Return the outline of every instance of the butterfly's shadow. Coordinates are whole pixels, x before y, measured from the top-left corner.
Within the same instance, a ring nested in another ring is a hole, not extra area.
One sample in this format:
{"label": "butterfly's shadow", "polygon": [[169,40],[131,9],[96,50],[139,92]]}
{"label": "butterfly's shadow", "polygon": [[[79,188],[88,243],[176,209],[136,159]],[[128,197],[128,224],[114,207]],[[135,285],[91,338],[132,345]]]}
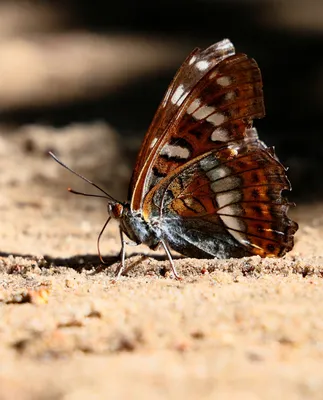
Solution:
{"label": "butterfly's shadow", "polygon": [[[114,273],[119,269],[121,259],[120,255],[103,257],[104,263],[102,263],[97,255],[82,255],[80,256],[75,256],[68,258],[54,258],[45,256],[44,258],[51,266],[72,268],[73,269],[80,273],[83,271],[92,271],[91,275],[95,275],[109,269],[112,265],[117,264],[116,270],[115,268],[110,272]],[[153,254],[143,254],[139,252],[134,252],[126,256],[126,265],[122,275],[127,275],[127,273],[141,264],[141,263],[149,258],[151,258],[157,261],[168,261],[167,255]],[[180,256],[174,256],[173,259],[183,258]]]}
{"label": "butterfly's shadow", "polygon": [[[104,265],[100,260],[98,256],[89,254],[69,257],[55,257],[44,255],[42,263],[37,256],[29,254],[24,254],[0,252],[0,257],[21,257],[30,260],[34,260],[39,263],[45,268],[56,267],[63,267],[70,268],[80,273],[84,271],[92,271],[92,276],[110,268],[114,264],[120,264],[120,255],[108,256],[103,257]],[[133,252],[127,256],[126,267],[123,274],[125,275],[131,270],[148,258],[152,258],[158,261],[167,261],[168,259],[166,255],[154,254],[143,254],[139,252]],[[182,257],[176,255],[172,258],[176,259]],[[135,257],[140,257],[134,260],[129,260]]]}

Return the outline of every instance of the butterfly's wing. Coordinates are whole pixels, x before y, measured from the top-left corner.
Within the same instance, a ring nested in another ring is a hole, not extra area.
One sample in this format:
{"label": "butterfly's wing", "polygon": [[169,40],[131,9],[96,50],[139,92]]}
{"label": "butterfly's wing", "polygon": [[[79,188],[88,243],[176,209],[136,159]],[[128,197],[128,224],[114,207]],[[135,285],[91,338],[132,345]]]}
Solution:
{"label": "butterfly's wing", "polygon": [[184,101],[203,76],[217,65],[222,60],[235,53],[234,46],[227,38],[203,50],[197,49],[193,50],[181,66],[170,84],[160,105],[146,134],[137,158],[129,190],[131,196],[133,192],[139,176],[148,157],[153,150],[157,143],[159,138],[163,136],[176,115],[180,107]]}
{"label": "butterfly's wing", "polygon": [[214,257],[223,258],[253,255],[268,256],[282,256],[293,248],[293,236],[299,226],[286,216],[289,204],[281,195],[282,190],[291,188],[285,173],[285,169],[275,156],[274,152],[258,140],[254,129],[247,133],[246,138],[236,142],[234,146],[212,151],[193,160],[180,167],[157,185],[147,196],[144,206],[145,217],[157,219],[166,239],[173,249],[187,256],[194,257]]}
{"label": "butterfly's wing", "polygon": [[146,147],[148,142],[144,142],[141,154],[146,154],[146,159],[141,161],[140,171],[135,173],[136,179],[132,184],[131,210],[142,210],[144,199],[147,193],[163,178],[176,168],[188,162],[196,157],[214,149],[218,149],[236,141],[245,138],[247,130],[252,127],[252,119],[264,117],[264,110],[261,74],[256,62],[243,54],[234,54],[224,58],[208,70],[204,74],[186,95],[178,108],[177,112],[173,115],[164,132],[160,132],[151,143],[151,148]]}
{"label": "butterfly's wing", "polygon": [[157,220],[164,238],[176,250],[188,256],[203,257],[236,257],[253,254],[264,256],[281,256],[293,247],[293,236],[298,226],[287,217],[288,203],[281,195],[282,190],[290,189],[284,167],[280,164],[273,151],[260,141],[252,124],[254,118],[261,118],[264,114],[264,109],[261,74],[256,62],[243,54],[233,54],[226,57],[209,69],[195,84],[182,102],[166,127],[151,143],[151,149],[144,148],[141,154],[147,154],[133,187],[131,205],[132,211],[140,211],[147,222]]}

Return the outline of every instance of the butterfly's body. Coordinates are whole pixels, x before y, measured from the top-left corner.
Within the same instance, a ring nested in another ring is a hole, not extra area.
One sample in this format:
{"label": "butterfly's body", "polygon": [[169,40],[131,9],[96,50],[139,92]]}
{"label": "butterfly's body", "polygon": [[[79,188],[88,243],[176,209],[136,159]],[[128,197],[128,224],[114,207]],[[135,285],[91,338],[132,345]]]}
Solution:
{"label": "butterfly's body", "polygon": [[161,244],[169,257],[175,276],[177,276],[169,247],[186,256],[200,258],[223,258],[256,255],[265,256],[282,256],[293,248],[293,238],[298,225],[287,217],[289,202],[281,196],[281,191],[292,189],[286,175],[286,170],[277,158],[273,150],[260,141],[252,120],[264,117],[264,108],[261,73],[256,62],[244,54],[236,54],[231,42],[226,39],[202,51],[196,49],[190,54],[176,74],[161,103],[146,135],[137,159],[129,189],[129,203],[121,204],[107,194],[109,215],[119,221],[122,240],[122,262],[119,274],[124,267],[125,251],[123,232],[135,243],[143,243],[155,250]]}
{"label": "butterfly's body", "polygon": [[196,258],[216,258],[241,257],[249,255],[247,251],[236,243],[234,239],[224,237],[222,227],[216,230],[213,223],[193,218],[189,218],[183,219],[175,215],[171,215],[167,217],[153,217],[147,222],[141,214],[130,210],[129,204],[122,204],[123,208],[122,215],[112,217],[118,221],[121,233],[126,235],[131,241],[137,244],[145,244],[154,251],[162,242],[168,243],[171,248],[189,257]]}
{"label": "butterfly's body", "polygon": [[[160,242],[161,238],[161,231],[158,225],[154,221],[146,222],[143,218],[140,212],[131,212],[129,203],[122,204],[122,210],[121,214],[117,214],[112,212],[110,215],[118,221],[121,232],[126,234],[129,239],[137,244],[144,244],[152,249],[156,249]],[[121,203],[116,203],[120,207]]]}

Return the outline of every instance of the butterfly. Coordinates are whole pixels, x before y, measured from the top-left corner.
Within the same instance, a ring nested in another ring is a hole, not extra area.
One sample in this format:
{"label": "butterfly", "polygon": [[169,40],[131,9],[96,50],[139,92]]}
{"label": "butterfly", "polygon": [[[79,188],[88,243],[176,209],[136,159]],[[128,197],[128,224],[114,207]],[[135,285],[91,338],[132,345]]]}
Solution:
{"label": "butterfly", "polygon": [[[114,218],[119,222],[121,241],[121,263],[117,276],[121,275],[125,265],[125,235],[136,244],[144,244],[154,250],[161,245],[165,250],[175,277],[179,278],[171,253],[171,249],[191,258],[225,258],[258,255],[262,257],[280,257],[293,248],[294,236],[299,226],[286,215],[290,204],[282,195],[282,190],[292,190],[284,166],[280,163],[274,151],[259,140],[257,132],[253,125],[253,120],[265,116],[261,72],[255,60],[242,53],[236,54],[233,44],[227,38],[203,50],[195,49],[182,64],[169,86],[148,130],[138,155],[129,188],[129,202],[119,202],[86,178],[76,174],[103,192],[108,202],[109,217],[100,234],[98,240],[110,219]],[[58,163],[74,172],[50,153]],[[81,194],[71,189],[72,193]]]}

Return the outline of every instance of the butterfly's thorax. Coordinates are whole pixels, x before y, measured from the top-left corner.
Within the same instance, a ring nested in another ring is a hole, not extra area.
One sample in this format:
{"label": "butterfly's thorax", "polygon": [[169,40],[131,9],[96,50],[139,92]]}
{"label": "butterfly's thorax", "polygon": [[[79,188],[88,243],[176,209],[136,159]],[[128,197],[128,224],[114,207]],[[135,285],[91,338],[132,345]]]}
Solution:
{"label": "butterfly's thorax", "polygon": [[[130,239],[138,244],[142,243],[148,246],[153,249],[157,247],[160,241],[161,235],[161,231],[158,224],[152,224],[144,220],[140,212],[134,211],[131,210],[129,204],[123,204],[122,207],[122,212],[117,214],[113,213],[109,214],[114,218],[117,219],[120,225],[121,231],[125,233],[128,237]],[[118,204],[115,206],[119,206],[122,204]]]}

